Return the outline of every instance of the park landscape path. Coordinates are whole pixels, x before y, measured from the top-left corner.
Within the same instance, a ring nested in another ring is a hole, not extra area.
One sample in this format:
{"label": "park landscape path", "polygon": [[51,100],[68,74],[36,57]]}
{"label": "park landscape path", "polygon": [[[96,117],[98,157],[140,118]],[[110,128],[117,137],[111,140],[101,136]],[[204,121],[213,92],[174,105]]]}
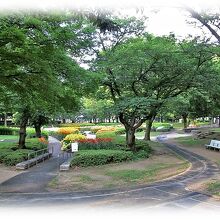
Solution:
{"label": "park landscape path", "polygon": [[[51,193],[44,191],[39,191],[39,186],[43,189],[47,181],[56,174],[56,162],[56,158],[50,160],[41,167],[33,168],[30,173],[22,174],[17,177],[18,178],[23,175],[23,178],[31,179],[35,177],[29,184],[24,181],[27,185],[20,190],[21,193],[15,193],[20,191],[14,186],[14,193],[5,191],[5,190],[11,188],[10,183],[22,181],[20,179],[10,180],[2,185],[4,193],[0,193],[0,207],[17,206],[57,206],[80,206],[94,208],[101,208],[105,207],[112,208],[136,208],[140,210],[149,210],[168,208],[186,209],[199,208],[216,211],[220,211],[220,202],[216,201],[212,197],[201,192],[192,191],[188,189],[189,185],[211,178],[218,174],[220,170],[216,164],[197,154],[181,148],[173,144],[167,143],[168,135],[158,136],[157,141],[163,142],[166,146],[168,148],[191,163],[190,169],[178,176],[148,185],[133,187],[122,190],[123,189],[107,190],[101,190],[86,192],[73,192]],[[25,188],[33,184],[38,185],[38,187]]]}
{"label": "park landscape path", "polygon": [[0,184],[0,192],[22,193],[29,192],[46,192],[45,188],[50,180],[55,176],[56,176],[59,171],[59,166],[62,161],[59,157],[59,155],[61,152],[61,146],[60,142],[56,139],[52,137],[49,137],[49,151],[52,152],[52,157],[48,160],[46,160],[42,163],[40,163],[26,171],[11,178]]}

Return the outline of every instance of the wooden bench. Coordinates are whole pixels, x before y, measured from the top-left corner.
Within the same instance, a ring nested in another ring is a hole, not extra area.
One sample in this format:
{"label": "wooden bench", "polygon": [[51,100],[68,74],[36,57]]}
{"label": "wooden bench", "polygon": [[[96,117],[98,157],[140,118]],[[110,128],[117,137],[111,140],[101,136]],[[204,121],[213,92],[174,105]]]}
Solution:
{"label": "wooden bench", "polygon": [[204,146],[206,146],[206,149],[215,149],[220,150],[220,141],[216,140],[211,140],[210,144]]}
{"label": "wooden bench", "polygon": [[27,169],[32,166],[36,165],[36,164],[45,160],[45,159],[49,159],[52,155],[51,153],[45,153],[41,155],[29,160],[21,162],[16,165],[16,169],[21,170]]}

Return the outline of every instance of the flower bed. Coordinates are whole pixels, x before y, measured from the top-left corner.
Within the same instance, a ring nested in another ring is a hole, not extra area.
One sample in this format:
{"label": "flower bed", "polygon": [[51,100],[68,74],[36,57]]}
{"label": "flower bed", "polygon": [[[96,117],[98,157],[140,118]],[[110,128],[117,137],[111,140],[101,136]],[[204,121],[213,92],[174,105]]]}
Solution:
{"label": "flower bed", "polygon": [[79,127],[62,127],[64,128],[59,128],[57,131],[58,134],[66,135],[70,134],[74,134],[79,132]]}
{"label": "flower bed", "polygon": [[81,134],[70,134],[68,135],[61,141],[62,145],[62,150],[69,150],[71,147],[71,143],[85,139],[86,139],[86,136]]}

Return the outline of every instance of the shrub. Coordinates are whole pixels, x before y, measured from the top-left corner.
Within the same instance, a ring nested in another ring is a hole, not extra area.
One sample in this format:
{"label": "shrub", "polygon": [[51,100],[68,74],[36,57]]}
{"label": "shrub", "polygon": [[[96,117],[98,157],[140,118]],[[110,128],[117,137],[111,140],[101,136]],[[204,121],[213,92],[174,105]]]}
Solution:
{"label": "shrub", "polygon": [[[36,138],[36,133],[34,128],[28,128],[27,131],[27,138]],[[47,131],[43,130],[41,132],[42,137],[46,138],[47,139],[48,139],[49,133]]]}
{"label": "shrub", "polygon": [[91,128],[89,127],[80,127],[80,132],[89,131],[91,131]]}
{"label": "shrub", "polygon": [[115,127],[103,127],[96,132],[97,133],[109,132],[113,132],[114,131],[115,133],[116,129]]}
{"label": "shrub", "polygon": [[4,127],[0,127],[0,135],[18,135],[19,131],[19,128]]}
{"label": "shrub", "polygon": [[123,128],[118,128],[115,132],[116,135],[121,135],[126,133],[125,129]]}
{"label": "shrub", "polygon": [[111,138],[97,138],[95,139],[88,139],[80,140],[78,141],[79,145],[79,149],[82,150],[88,150],[105,149],[118,149],[118,147],[113,143]]}
{"label": "shrub", "polygon": [[62,127],[64,128],[59,128],[57,131],[58,134],[66,135],[70,134],[74,134],[79,133],[79,127]]}
{"label": "shrub", "polygon": [[3,158],[3,163],[8,166],[12,166],[16,165],[16,164],[21,162],[25,160],[27,160],[27,153],[22,152],[18,150],[13,152],[12,152]]}
{"label": "shrub", "polygon": [[102,132],[96,133],[97,138],[115,138],[116,136],[116,132],[114,131],[111,131],[107,132]]}
{"label": "shrub", "polygon": [[4,158],[8,155],[14,151],[10,149],[2,149],[1,147],[0,152],[0,163],[3,163]]}
{"label": "shrub", "polygon": [[48,142],[44,141],[46,142],[42,142],[40,139],[36,138],[31,138],[33,139],[27,139],[26,142],[26,149],[33,150],[35,151],[40,150],[46,148],[47,148],[48,144]]}
{"label": "shrub", "polygon": [[84,139],[86,139],[86,136],[81,134],[70,134],[68,135],[61,141],[62,145],[62,150],[69,150],[71,146],[70,144],[77,141]]}
{"label": "shrub", "polygon": [[90,130],[94,133],[95,133],[104,127],[98,126],[94,126],[93,128],[92,126]]}
{"label": "shrub", "polygon": [[102,165],[110,163],[114,163],[131,160],[133,156],[133,153],[128,151],[116,150],[85,150],[78,152],[71,162],[71,166],[80,166],[84,167],[91,166],[95,166]]}

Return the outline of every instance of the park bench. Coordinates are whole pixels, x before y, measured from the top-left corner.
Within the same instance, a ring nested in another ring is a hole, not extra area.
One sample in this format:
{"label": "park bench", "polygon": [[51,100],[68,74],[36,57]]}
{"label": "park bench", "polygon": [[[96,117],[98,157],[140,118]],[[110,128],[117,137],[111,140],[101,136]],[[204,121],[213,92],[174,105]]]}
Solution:
{"label": "park bench", "polygon": [[206,149],[215,149],[220,150],[220,141],[216,140],[211,140],[210,144],[204,146],[206,146]]}
{"label": "park bench", "polygon": [[48,152],[49,153],[45,153],[36,157],[32,159],[21,162],[16,165],[16,169],[21,170],[27,169],[32,166],[36,165],[38,163],[50,158],[52,154]]}

